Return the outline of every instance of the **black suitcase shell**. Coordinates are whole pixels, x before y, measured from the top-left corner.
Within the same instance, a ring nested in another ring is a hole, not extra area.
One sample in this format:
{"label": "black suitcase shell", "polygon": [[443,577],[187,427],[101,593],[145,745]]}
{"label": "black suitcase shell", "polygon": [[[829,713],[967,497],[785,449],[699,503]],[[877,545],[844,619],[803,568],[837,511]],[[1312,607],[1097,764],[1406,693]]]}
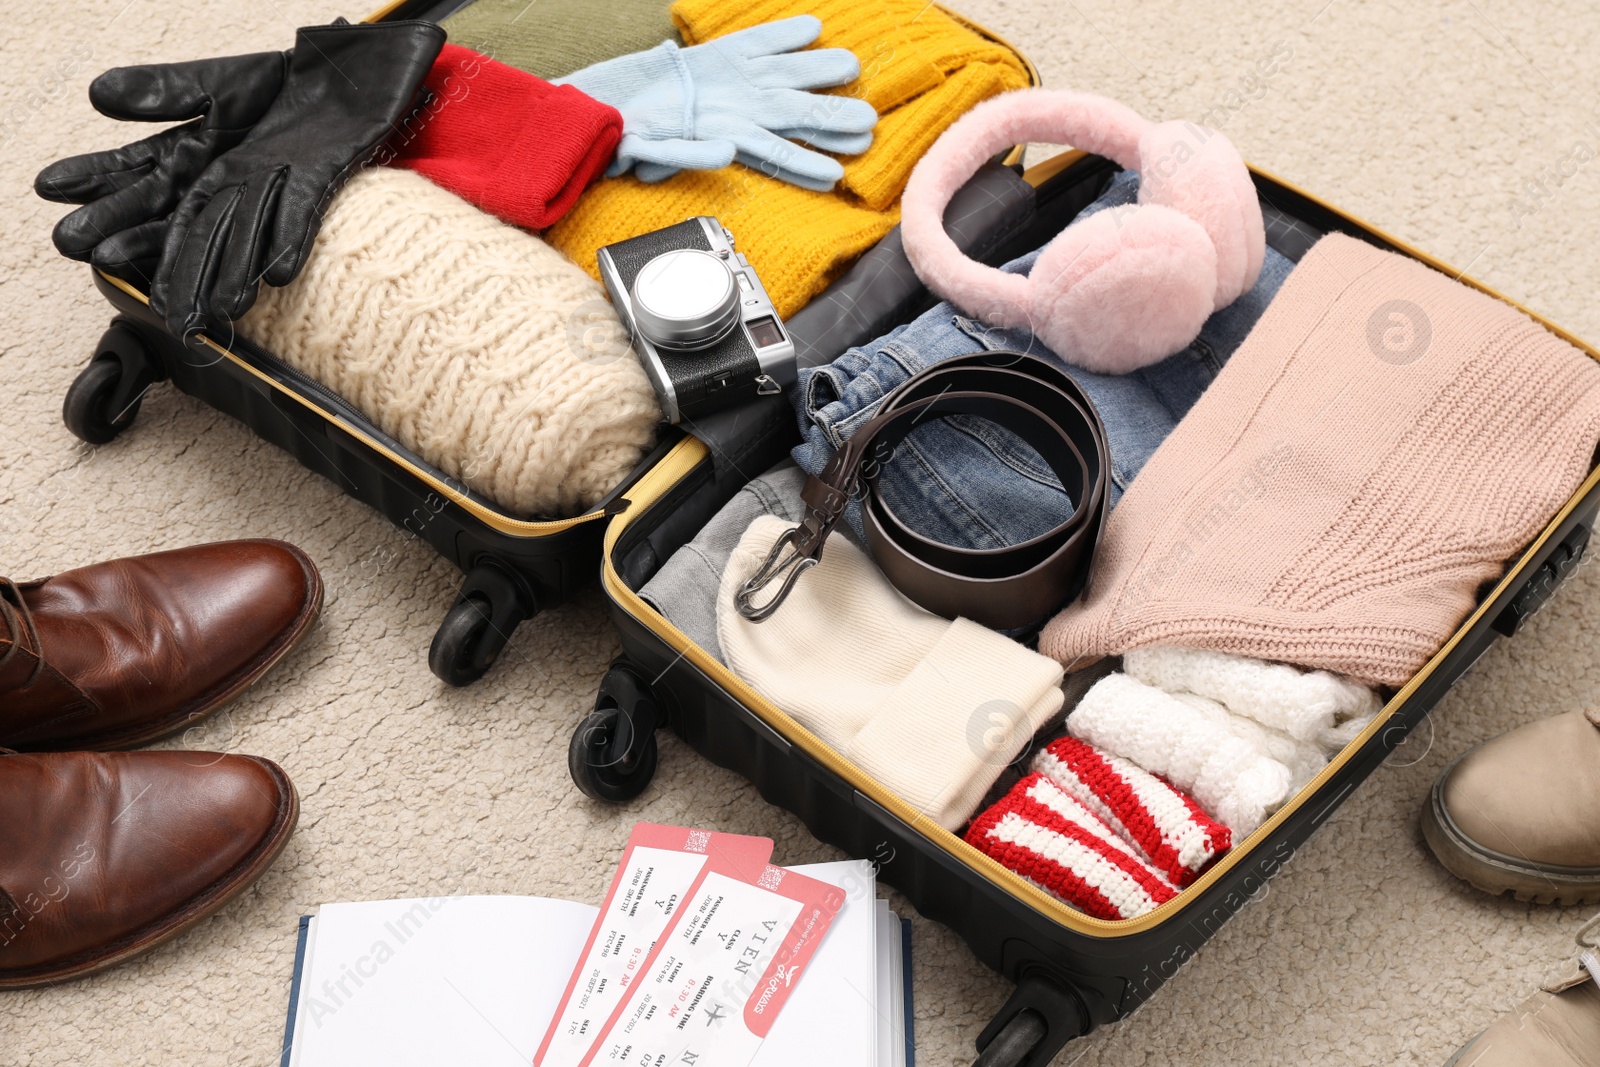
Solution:
{"label": "black suitcase shell", "polygon": [[[787,433],[775,432],[739,471],[719,470],[700,441],[686,437],[628,490],[628,503],[607,526],[602,580],[626,652],[602,682],[596,708],[573,738],[571,762],[575,779],[589,795],[619,800],[642,791],[655,764],[654,728],[668,725],[704,756],[749,778],[765,799],[798,815],[816,837],[879,866],[880,878],[906,895],[919,912],[958,931],[982,962],[1018,984],[1014,995],[978,1038],[978,1064],[1041,1067],[1070,1039],[1133,1012],[1273,876],[1500,635],[1510,636],[1578,564],[1600,503],[1600,469],[1592,473],[1432,660],[1389,700],[1374,722],[1287,805],[1176,899],[1137,919],[1104,922],[1069,908],[929,821],[853,767],[691,642],[637,595],[638,588],[748,479],[778,460],[797,439],[790,414]],[[1457,276],[1459,272],[1259,170],[1251,169],[1269,219],[1269,241],[1281,250],[1306,247],[1322,233],[1340,230]],[[1035,225],[991,258],[996,263],[1044,242],[1084,203],[1083,185],[1096,192],[1113,167],[1107,160],[1070,152],[1025,174],[1037,193]],[[1529,312],[1537,320],[1598,359],[1593,349]],[[1460,280],[1502,300],[1498,294],[1464,276]]]}
{"label": "black suitcase shell", "polygon": [[561,520],[527,520],[511,515],[405,449],[338,396],[256,346],[236,337],[224,346],[206,337],[192,346],[174,337],[148,306],[147,296],[125,281],[95,271],[93,282],[118,313],[65,398],[64,419],[73,432],[93,445],[109,441],[132,423],[144,391],[163,380],[241,422],[438,552],[465,573],[464,581],[432,642],[428,661],[437,676],[454,685],[467,685],[488,670],[518,624],[540,610],[561,604],[594,578],[607,511],[631,482],[672,449],[682,435],[665,426],[652,452],[607,499],[583,515]]}
{"label": "black suitcase shell", "polygon": [[[606,517],[636,478],[653,467],[683,439],[680,430],[663,424],[654,448],[608,497],[581,516],[557,520],[531,520],[513,516],[404,448],[335,394],[243,338],[199,338],[189,344],[173,336],[149,309],[147,295],[128,282],[94,271],[93,282],[118,313],[64,400],[64,422],[88,444],[105,444],[131,425],[145,390],[164,380],[239,421],[435,549],[466,575],[431,645],[428,664],[441,679],[458,686],[472,683],[490,667],[520,621],[565,601],[597,575]],[[464,0],[398,0],[372,15],[367,21],[425,18],[436,21],[465,5]],[[1018,53],[1036,85],[1038,71]]]}

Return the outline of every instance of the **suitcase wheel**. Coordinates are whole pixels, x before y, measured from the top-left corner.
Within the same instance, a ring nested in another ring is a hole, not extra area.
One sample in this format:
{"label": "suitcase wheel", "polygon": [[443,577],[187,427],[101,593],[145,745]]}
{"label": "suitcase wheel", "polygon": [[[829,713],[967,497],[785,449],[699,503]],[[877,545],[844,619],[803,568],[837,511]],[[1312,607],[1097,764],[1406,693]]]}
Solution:
{"label": "suitcase wheel", "polygon": [[974,1062],[974,1067],[1021,1067],[1029,1062],[1031,1054],[1047,1034],[1048,1026],[1042,1017],[1030,1010],[1023,1010],[1014,1015],[987,1044]]}
{"label": "suitcase wheel", "polygon": [[614,803],[629,801],[641,795],[653,777],[659,761],[655,732],[665,719],[647,684],[628,665],[619,662],[610,669],[601,684],[595,707],[576,728],[569,746],[569,771],[579,790],[592,799]]}
{"label": "suitcase wheel", "polygon": [[535,613],[536,607],[528,590],[498,566],[483,562],[468,573],[453,605],[434,636],[428,658],[430,670],[445,683],[459,687],[470,685],[483,676],[505,648],[518,624]]}
{"label": "suitcase wheel", "polygon": [[1086,1033],[1090,1027],[1089,1018],[1078,996],[1065,985],[1044,975],[1035,973],[1022,975],[1016,989],[1001,1010],[977,1038],[979,1053],[973,1067],[1045,1067],[1066,1043]]}
{"label": "suitcase wheel", "polygon": [[134,421],[146,390],[164,375],[142,340],[131,328],[115,321],[97,344],[95,355],[79,374],[67,392],[63,406],[63,421],[73,434],[88,444],[97,445],[110,442]]}

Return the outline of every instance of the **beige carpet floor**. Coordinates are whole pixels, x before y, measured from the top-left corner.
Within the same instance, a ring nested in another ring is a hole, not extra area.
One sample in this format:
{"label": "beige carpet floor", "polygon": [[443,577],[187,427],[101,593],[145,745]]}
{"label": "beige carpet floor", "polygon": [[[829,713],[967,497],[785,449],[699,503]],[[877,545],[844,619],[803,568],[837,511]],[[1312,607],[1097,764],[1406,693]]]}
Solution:
{"label": "beige carpet floor", "polygon": [[[448,691],[426,670],[425,651],[458,576],[427,549],[226,418],[167,388],[151,391],[134,431],[98,450],[77,443],[60,424],[60,400],[109,316],[82,266],[58,259],[47,238],[59,210],[31,196],[32,174],[54,157],[129,140],[129,131],[91,112],[84,91],[93,74],[113,65],[287,47],[296,25],[365,13],[315,0],[209,3],[150,0],[35,0],[6,5],[0,97],[0,572],[23,578],[114,555],[250,534],[297,541],[323,566],[329,594],[321,627],[289,661],[220,716],[172,744],[269,755],[287,767],[304,799],[299,833],[275,868],[246,896],[180,939],[124,968],[62,988],[0,995],[0,1065],[119,1064],[268,1067],[276,1063],[298,918],[324,901],[465,892],[545,894],[596,900],[631,824],[642,818],[772,835],[783,863],[831,857],[789,816],[668,738],[655,787],[625,809],[593,805],[572,788],[563,762],[568,736],[617,644],[596,591],[521,627],[505,661],[476,688]],[[1206,119],[1225,129],[1249,159],[1473,273],[1583,336],[1600,340],[1600,8],[1583,0],[1510,0],[1115,3],[1110,0],[960,0],[963,10],[1010,38],[1037,62],[1048,84],[1107,92],[1154,116]],[[1418,807],[1437,771],[1456,751],[1520,723],[1594,701],[1600,682],[1600,576],[1587,568],[1513,641],[1501,643],[1438,707],[1426,727],[1357,793],[1272,884],[1135,1017],[1069,1047],[1058,1062],[1089,1065],[1440,1064],[1461,1040],[1522,997],[1566,949],[1583,913],[1489,899],[1453,881],[1430,858],[1415,827]],[[973,1037],[1009,993],[948,931],[918,918],[915,929],[918,1061],[930,1067],[970,1063]]]}

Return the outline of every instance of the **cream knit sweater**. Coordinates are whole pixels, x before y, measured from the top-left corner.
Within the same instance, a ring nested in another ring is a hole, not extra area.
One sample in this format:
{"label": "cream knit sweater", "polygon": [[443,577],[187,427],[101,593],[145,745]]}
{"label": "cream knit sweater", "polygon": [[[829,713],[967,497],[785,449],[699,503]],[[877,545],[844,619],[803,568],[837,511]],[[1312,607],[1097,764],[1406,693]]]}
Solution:
{"label": "cream knit sweater", "polygon": [[601,286],[541,239],[499,221],[412,171],[370,167],[354,177],[332,202],[304,271],[286,288],[263,288],[258,304],[238,323],[241,334],[344,397],[383,430],[432,465],[519,516],[566,517],[595,504],[642,459],[661,417],[656,399]]}
{"label": "cream knit sweater", "polygon": [[1068,665],[1155,644],[1183,645],[1333,671],[1367,684],[1402,685],[1427,661],[1473,608],[1477,589],[1529,543],[1587,475],[1600,431],[1600,364],[1512,308],[1411,260],[1342,235],[1329,235],[1308,253],[1214,383],[1148,462],[1112,514],[1094,561],[1090,593],[1046,625],[1039,649]]}

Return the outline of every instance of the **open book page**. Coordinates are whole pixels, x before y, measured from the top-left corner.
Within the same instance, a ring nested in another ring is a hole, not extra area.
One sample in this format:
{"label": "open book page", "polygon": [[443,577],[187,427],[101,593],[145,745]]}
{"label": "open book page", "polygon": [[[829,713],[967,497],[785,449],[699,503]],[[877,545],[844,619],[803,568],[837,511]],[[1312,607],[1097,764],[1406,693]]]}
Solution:
{"label": "open book page", "polygon": [[598,909],[591,906],[547,898],[507,896],[463,896],[324,905],[315,920],[301,977],[291,1067],[429,1067],[457,1063],[486,1067],[528,1067],[578,960]]}

